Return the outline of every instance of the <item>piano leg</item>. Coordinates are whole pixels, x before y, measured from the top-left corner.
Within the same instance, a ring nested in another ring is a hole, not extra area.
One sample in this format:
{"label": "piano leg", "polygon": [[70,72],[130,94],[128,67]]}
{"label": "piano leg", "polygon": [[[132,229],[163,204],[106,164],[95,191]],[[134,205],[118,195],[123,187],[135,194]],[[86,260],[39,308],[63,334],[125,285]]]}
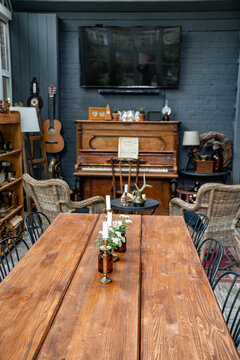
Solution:
{"label": "piano leg", "polygon": [[171,179],[170,182],[170,186],[171,198],[176,197],[177,181],[177,179]]}

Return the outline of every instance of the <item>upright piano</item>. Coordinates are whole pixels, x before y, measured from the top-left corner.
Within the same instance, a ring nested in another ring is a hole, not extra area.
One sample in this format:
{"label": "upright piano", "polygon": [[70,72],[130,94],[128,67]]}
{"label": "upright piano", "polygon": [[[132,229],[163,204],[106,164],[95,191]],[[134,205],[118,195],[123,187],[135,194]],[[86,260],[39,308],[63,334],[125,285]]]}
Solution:
{"label": "upright piano", "polygon": [[148,121],[142,122],[125,122],[103,121],[75,120],[76,126],[76,162],[74,174],[76,183],[76,188],[79,199],[86,199],[92,196],[111,194],[112,180],[111,166],[110,161],[111,157],[118,157],[118,143],[120,137],[135,137],[139,138],[139,157],[141,161],[139,172],[140,179],[139,183],[140,187],[143,180],[143,174],[146,173],[146,183],[152,185],[152,188],[146,188],[144,192],[147,197],[157,199],[160,203],[159,207],[155,214],[168,214],[168,205],[172,194],[175,192],[178,173],[179,122],[152,122]]}

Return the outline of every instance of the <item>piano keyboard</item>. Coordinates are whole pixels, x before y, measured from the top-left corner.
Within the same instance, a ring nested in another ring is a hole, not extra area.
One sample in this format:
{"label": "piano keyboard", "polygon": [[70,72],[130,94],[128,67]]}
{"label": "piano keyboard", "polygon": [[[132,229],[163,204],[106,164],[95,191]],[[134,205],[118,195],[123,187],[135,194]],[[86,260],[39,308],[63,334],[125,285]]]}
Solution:
{"label": "piano keyboard", "polygon": [[[145,168],[140,167],[139,170],[140,173],[147,172],[168,173],[170,169],[161,167],[162,168],[153,167],[155,168],[147,167],[143,167]],[[100,167],[102,166],[97,167],[83,166],[81,168],[82,171],[102,171],[111,172],[111,168],[109,167]],[[121,172],[128,172],[129,170],[130,169],[126,167],[125,169],[124,166],[121,170],[123,171]],[[119,172],[119,168],[115,168],[115,172]],[[136,168],[131,168],[132,172],[136,171]]]}

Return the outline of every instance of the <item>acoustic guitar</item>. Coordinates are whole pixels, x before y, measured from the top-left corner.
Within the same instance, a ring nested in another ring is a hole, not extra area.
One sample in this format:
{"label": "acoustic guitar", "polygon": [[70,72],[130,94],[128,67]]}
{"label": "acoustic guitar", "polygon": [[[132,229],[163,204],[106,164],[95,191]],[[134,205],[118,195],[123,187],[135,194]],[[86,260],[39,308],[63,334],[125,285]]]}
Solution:
{"label": "acoustic guitar", "polygon": [[64,147],[64,140],[60,133],[62,126],[61,122],[58,120],[54,119],[55,115],[55,98],[56,88],[54,84],[50,84],[48,89],[49,97],[49,119],[45,120],[42,125],[43,129],[43,135],[45,146],[46,152],[49,153],[57,153],[62,151]]}

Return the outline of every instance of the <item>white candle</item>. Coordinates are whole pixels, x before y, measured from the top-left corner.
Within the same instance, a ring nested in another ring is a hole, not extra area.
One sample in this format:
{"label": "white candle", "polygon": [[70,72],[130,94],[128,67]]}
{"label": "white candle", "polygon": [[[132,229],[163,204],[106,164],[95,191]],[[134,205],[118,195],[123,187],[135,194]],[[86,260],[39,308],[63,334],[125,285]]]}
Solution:
{"label": "white candle", "polygon": [[113,213],[109,212],[107,214],[107,221],[108,227],[111,227],[112,225],[112,214]]}
{"label": "white candle", "polygon": [[108,225],[107,221],[103,221],[103,231],[102,229],[103,233],[102,232],[103,239],[108,239]]}
{"label": "white candle", "polygon": [[110,210],[111,208],[110,195],[106,195],[106,210]]}
{"label": "white candle", "polygon": [[127,193],[128,191],[128,184],[125,184],[124,187],[124,193]]}

